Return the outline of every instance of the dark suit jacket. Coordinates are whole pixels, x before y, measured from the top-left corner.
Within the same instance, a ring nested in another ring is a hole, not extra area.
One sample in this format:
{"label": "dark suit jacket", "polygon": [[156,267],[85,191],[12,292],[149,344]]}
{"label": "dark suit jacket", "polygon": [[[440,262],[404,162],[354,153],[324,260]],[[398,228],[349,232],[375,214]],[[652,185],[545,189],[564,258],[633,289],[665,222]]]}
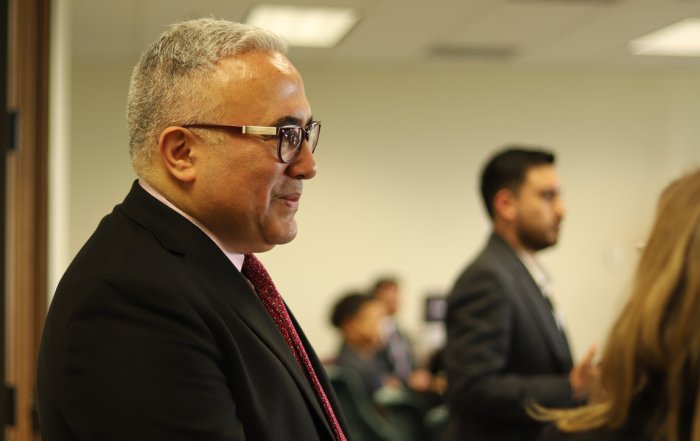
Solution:
{"label": "dark suit jacket", "polygon": [[448,396],[449,416],[447,428],[447,440],[494,441],[530,441],[538,437],[542,425],[532,421],[524,411],[524,404],[531,400],[548,407],[563,407],[571,404],[572,394],[568,378],[572,362],[566,338],[557,326],[548,304],[526,268],[511,248],[495,233],[490,238],[485,248],[458,278],[448,299],[447,338],[444,361],[448,377]]}
{"label": "dark suit jacket", "polygon": [[415,368],[415,361],[411,343],[407,336],[398,326],[395,320],[392,317],[393,324],[391,332],[385,335],[386,341],[386,345],[378,352],[378,357],[382,358],[389,369],[391,374],[402,381],[406,384]]}
{"label": "dark suit jacket", "polygon": [[383,387],[384,382],[388,376],[392,375],[390,367],[382,357],[377,353],[368,358],[362,355],[349,345],[343,341],[334,362],[335,365],[349,368],[357,372],[362,380],[369,396],[372,396],[375,392]]}
{"label": "dark suit jacket", "polygon": [[[214,243],[193,224],[149,195],[136,182],[123,203],[104,219],[71,264],[60,283],[48,313],[40,349],[38,369],[38,400],[43,441],[125,441],[188,440],[225,441],[335,440],[312,388],[287,344],[248,282]],[[340,410],[323,369],[295,320],[294,322],[318,376],[343,426]]]}

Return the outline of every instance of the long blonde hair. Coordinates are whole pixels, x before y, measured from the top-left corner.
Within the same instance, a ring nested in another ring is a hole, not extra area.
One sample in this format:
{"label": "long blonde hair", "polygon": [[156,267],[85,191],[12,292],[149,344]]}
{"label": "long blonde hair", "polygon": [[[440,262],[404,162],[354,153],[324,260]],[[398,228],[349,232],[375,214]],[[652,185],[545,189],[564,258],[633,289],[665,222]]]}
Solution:
{"label": "long blonde hair", "polygon": [[566,431],[581,431],[604,426],[614,429],[622,427],[642,398],[653,398],[654,402],[643,404],[653,409],[644,429],[655,439],[678,441],[682,433],[685,440],[700,441],[700,262],[700,169],[671,183],[661,195],[653,228],[641,255],[629,300],[614,325],[608,338],[601,362],[601,388],[605,396],[600,402],[572,410],[548,410],[538,413],[541,419],[554,421],[559,429]]}

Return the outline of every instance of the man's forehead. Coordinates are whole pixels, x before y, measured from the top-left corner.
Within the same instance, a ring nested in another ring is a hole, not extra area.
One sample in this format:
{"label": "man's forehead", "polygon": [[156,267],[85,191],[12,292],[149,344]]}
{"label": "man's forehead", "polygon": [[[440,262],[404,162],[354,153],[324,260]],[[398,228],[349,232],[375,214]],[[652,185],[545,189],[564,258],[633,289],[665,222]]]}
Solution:
{"label": "man's forehead", "polygon": [[224,114],[234,114],[234,119],[228,123],[278,126],[283,125],[306,125],[310,119],[310,108],[305,96],[303,81],[299,73],[283,54],[276,52],[250,52],[222,59],[219,64],[222,81],[218,92]]}
{"label": "man's forehead", "polygon": [[560,188],[560,178],[553,165],[547,164],[532,167],[527,170],[526,176],[524,182],[525,186],[556,188]]}
{"label": "man's forehead", "polygon": [[271,53],[271,64],[281,72],[288,74],[293,74],[297,72],[296,68],[294,66],[288,58],[284,55],[278,52]]}
{"label": "man's forehead", "polygon": [[230,80],[239,81],[255,81],[263,77],[288,76],[294,76],[298,75],[298,71],[291,62],[285,55],[278,52],[270,51],[250,51],[221,58],[217,64],[221,73]]}

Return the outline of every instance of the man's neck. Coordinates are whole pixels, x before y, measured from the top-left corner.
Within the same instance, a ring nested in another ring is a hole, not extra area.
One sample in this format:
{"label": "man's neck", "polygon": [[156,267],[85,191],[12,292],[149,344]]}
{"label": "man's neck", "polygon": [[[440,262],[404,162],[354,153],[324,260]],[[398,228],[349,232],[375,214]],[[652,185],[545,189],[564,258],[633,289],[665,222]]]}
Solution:
{"label": "man's neck", "polygon": [[518,254],[522,254],[527,255],[534,258],[536,251],[528,247],[524,246],[517,234],[513,229],[503,225],[494,224],[493,231],[502,239]]}
{"label": "man's neck", "polygon": [[243,255],[235,250],[228,249],[224,246],[222,241],[200,222],[195,218],[183,210],[179,207],[165,195],[151,184],[141,178],[139,180],[139,185],[152,196],[159,200],[159,201],[187,219],[205,233],[224,253],[240,272],[243,262]]}

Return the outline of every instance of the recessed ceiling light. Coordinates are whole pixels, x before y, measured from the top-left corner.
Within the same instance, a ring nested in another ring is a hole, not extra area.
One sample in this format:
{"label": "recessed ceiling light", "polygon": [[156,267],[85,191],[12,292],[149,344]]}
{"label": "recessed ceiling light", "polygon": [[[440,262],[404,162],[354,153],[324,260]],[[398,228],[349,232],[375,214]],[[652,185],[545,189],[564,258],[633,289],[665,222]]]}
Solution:
{"label": "recessed ceiling light", "polygon": [[696,18],[688,18],[658,30],[634,40],[630,41],[628,45],[630,52],[636,55],[679,56],[700,56],[700,19]]}
{"label": "recessed ceiling light", "polygon": [[282,5],[257,5],[250,10],[246,19],[246,23],[258,26],[272,31],[283,37],[290,46],[313,47],[321,47],[326,48],[336,46],[340,41],[358,21],[360,17],[359,13],[356,9],[348,8],[314,7],[309,7]]}

